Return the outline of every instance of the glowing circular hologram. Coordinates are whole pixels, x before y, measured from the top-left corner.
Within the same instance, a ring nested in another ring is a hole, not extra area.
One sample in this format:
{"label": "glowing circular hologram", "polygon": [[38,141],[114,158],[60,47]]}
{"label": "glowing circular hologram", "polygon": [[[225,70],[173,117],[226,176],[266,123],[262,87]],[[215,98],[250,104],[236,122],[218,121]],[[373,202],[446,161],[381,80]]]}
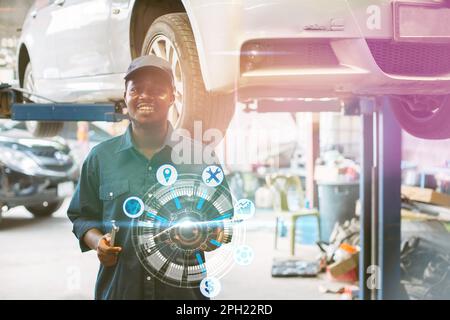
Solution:
{"label": "glowing circular hologram", "polygon": [[139,198],[134,196],[126,199],[123,204],[123,211],[128,217],[133,219],[138,217],[141,216],[144,211],[144,205],[143,201]]}
{"label": "glowing circular hologram", "polygon": [[205,184],[210,187],[215,187],[221,184],[224,178],[224,174],[222,169],[218,166],[214,165],[213,165],[206,167],[203,171],[202,175],[202,179]]}
{"label": "glowing circular hologram", "polygon": [[235,250],[234,257],[236,263],[240,265],[245,266],[249,265],[253,261],[254,255],[253,249],[250,247],[246,245],[240,245],[242,246],[238,246]]}
{"label": "glowing circular hologram", "polygon": [[138,219],[132,220],[132,241],[139,260],[144,268],[153,276],[157,278],[162,282],[177,287],[198,288],[202,280],[209,276],[219,279],[229,272],[235,263],[234,258],[234,248],[245,242],[245,225],[234,219],[234,209],[232,197],[230,191],[221,185],[214,188],[204,184],[201,175],[181,174],[175,183],[170,186],[153,185],[144,195],[145,203],[145,213]]}
{"label": "glowing circular hologram", "polygon": [[246,199],[241,199],[239,200],[238,200],[234,208],[235,210],[235,215],[236,219],[240,219],[245,220],[249,219],[254,216],[255,212],[255,207],[254,203],[250,200]]}
{"label": "glowing circular hologram", "polygon": [[159,167],[156,173],[156,177],[158,182],[162,185],[165,186],[169,186],[173,184],[177,181],[178,175],[178,173],[175,167],[171,165],[167,164],[166,164]]}
{"label": "glowing circular hologram", "polygon": [[214,277],[207,277],[202,280],[200,284],[200,290],[203,295],[208,298],[213,298],[217,296],[220,293],[221,289],[221,285],[220,280]]}

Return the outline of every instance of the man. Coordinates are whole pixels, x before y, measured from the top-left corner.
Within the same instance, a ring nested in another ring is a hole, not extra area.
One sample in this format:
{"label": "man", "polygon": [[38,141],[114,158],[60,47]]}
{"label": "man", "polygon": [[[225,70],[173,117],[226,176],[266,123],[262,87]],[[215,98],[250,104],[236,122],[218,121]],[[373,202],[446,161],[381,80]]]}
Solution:
{"label": "man", "polygon": [[[133,60],[126,74],[124,98],[131,123],[123,135],[106,141],[93,148],[83,164],[80,179],[68,211],[68,217],[73,223],[73,232],[77,236],[82,251],[95,250],[101,264],[96,284],[95,299],[204,299],[199,289],[178,288],[163,283],[149,274],[142,266],[133,247],[131,236],[130,219],[124,215],[122,205],[128,197],[142,193],[142,189],[148,189],[157,183],[156,172],[161,165],[173,163],[171,156],[174,145],[172,138],[173,129],[167,119],[169,109],[175,100],[173,75],[168,62],[155,56],[144,56]],[[111,228],[111,219],[120,222],[120,230],[115,239],[115,246],[110,246],[111,236],[108,232]],[[183,165],[176,170],[199,174],[204,166]],[[191,140],[191,145],[196,144]]]}

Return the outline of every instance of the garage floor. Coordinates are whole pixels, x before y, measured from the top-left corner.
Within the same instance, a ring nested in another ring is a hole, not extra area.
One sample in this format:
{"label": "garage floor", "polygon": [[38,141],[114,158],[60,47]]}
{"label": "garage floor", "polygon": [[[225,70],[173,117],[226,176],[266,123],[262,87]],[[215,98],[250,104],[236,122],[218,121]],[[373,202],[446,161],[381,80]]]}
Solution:
{"label": "garage floor", "polygon": [[[77,242],[71,232],[71,222],[65,217],[68,201],[52,218],[36,220],[22,207],[15,208],[4,215],[3,221],[0,225],[0,241],[2,249],[0,253],[0,299],[92,299],[98,264],[97,258],[94,252],[80,253]],[[235,266],[222,280],[222,290],[219,299],[339,299],[338,295],[320,293],[317,286],[324,285],[333,288],[340,287],[339,283],[329,282],[323,274],[317,278],[272,278],[270,274],[273,257],[289,257],[287,237],[279,241],[279,250],[274,251],[273,244],[274,214],[269,211],[256,212],[253,225],[247,232],[247,244],[255,250],[255,258],[250,266]],[[313,260],[319,252],[315,246],[297,246],[297,258]]]}

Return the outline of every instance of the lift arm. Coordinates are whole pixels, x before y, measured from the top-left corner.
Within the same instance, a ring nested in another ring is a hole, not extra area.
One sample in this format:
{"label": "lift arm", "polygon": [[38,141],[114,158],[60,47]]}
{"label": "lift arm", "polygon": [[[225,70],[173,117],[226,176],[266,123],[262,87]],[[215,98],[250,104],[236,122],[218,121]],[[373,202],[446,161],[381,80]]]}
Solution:
{"label": "lift arm", "polygon": [[0,113],[1,117],[21,121],[94,121],[117,122],[129,118],[122,113],[123,103],[104,103],[100,104],[90,103],[60,103],[56,102],[42,103],[19,103],[19,97],[25,90],[14,88],[8,84],[0,84]]}

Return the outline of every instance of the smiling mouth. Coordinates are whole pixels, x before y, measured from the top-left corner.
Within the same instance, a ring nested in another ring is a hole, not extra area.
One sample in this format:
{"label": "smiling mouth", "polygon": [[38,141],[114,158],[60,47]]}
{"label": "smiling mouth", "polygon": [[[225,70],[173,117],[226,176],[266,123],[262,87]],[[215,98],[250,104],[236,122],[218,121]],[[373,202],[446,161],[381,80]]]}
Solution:
{"label": "smiling mouth", "polygon": [[146,103],[140,103],[137,107],[137,108],[139,112],[148,113],[153,113],[155,110],[154,105]]}

